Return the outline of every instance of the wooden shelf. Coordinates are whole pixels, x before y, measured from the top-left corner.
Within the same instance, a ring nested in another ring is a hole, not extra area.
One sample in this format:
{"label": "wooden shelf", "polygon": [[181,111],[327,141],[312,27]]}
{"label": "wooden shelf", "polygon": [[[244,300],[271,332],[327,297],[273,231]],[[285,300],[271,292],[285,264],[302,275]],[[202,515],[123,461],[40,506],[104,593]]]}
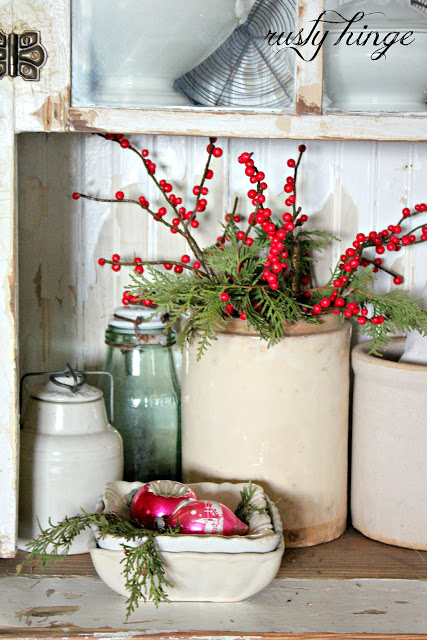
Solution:
{"label": "wooden shelf", "polygon": [[[351,528],[340,538],[329,543],[306,548],[294,549],[286,549],[277,578],[313,579],[318,578],[346,579],[365,578],[419,580],[427,580],[427,551],[420,551],[390,546],[370,539]],[[94,578],[99,578],[93,567],[89,554],[68,556],[46,567],[45,576],[60,577],[84,576]],[[0,560],[0,578],[15,575],[16,567],[26,556],[26,552],[18,551],[15,559]],[[20,576],[33,577],[37,574],[29,567],[25,567]]]}
{"label": "wooden shelf", "polygon": [[294,639],[314,640],[318,638],[356,639],[362,638],[422,638],[426,627],[424,620],[426,608],[427,552],[398,548],[373,541],[350,529],[338,540],[311,548],[286,550],[279,574],[271,585],[259,594],[242,603],[174,603],[161,605],[157,610],[152,603],[142,604],[128,622],[124,622],[124,600],[105,586],[96,575],[88,554],[67,557],[48,568],[42,580],[36,584],[36,574],[26,567],[19,577],[15,577],[16,566],[26,554],[19,552],[16,559],[0,561],[0,638],[61,638],[66,639],[95,638],[196,639],[222,639],[228,637]]}
{"label": "wooden shelf", "polygon": [[193,108],[144,110],[90,107],[69,109],[67,130],[77,132],[97,132],[120,131],[128,133],[205,136],[214,135],[225,137],[258,138],[288,138],[292,139],[345,140],[414,141],[423,142],[427,141],[427,113],[413,114],[352,114],[332,113],[324,115],[295,115],[272,112],[268,113],[202,109]]}

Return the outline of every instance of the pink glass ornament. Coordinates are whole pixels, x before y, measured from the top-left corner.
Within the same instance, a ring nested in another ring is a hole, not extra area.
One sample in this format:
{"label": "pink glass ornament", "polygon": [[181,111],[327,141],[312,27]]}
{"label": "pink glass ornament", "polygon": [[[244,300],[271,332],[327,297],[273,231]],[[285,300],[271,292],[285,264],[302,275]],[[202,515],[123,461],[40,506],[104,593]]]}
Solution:
{"label": "pink glass ornament", "polygon": [[165,520],[177,507],[183,500],[196,500],[196,494],[187,486],[178,482],[166,480],[148,482],[139,489],[133,498],[131,505],[131,518],[144,527],[153,529],[158,528],[163,528],[165,525]]}
{"label": "pink glass ornament", "polygon": [[181,503],[167,519],[168,526],[179,526],[179,533],[184,534],[204,534],[230,536],[237,535],[245,535],[248,530],[248,526],[238,519],[230,509],[221,503],[208,500],[189,500]]}

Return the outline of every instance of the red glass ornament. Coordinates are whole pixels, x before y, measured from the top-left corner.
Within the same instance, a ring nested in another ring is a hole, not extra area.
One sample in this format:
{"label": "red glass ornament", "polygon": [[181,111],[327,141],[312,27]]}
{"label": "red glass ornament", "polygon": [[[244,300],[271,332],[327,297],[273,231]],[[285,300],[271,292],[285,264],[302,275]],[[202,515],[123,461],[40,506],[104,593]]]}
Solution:
{"label": "red glass ornament", "polygon": [[156,528],[156,522],[161,528],[165,524],[158,520],[163,520],[172,514],[172,513],[182,501],[190,499],[196,500],[196,494],[187,486],[177,482],[159,481],[153,481],[147,483],[140,488],[133,498],[131,505],[131,518],[143,526],[149,528]]}

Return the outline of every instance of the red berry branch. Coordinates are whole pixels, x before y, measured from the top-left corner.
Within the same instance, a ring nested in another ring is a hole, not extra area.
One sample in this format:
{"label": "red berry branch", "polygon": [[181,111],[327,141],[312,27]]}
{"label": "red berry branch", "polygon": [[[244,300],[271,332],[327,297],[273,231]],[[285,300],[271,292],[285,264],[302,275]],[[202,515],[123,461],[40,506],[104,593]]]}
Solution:
{"label": "red berry branch", "polygon": [[[170,232],[184,237],[193,255],[183,254],[180,260],[146,260],[139,258],[122,260],[116,252],[110,259],[99,258],[100,266],[107,264],[116,272],[123,267],[133,267],[135,285],[123,294],[123,304],[159,305],[167,309],[173,322],[185,311],[190,313],[185,336],[205,328],[204,340],[212,337],[213,328],[231,316],[247,320],[269,343],[284,338],[286,325],[302,319],[314,322],[323,314],[331,313],[356,320],[361,327],[386,324],[384,331],[391,331],[393,324],[400,329],[427,325],[427,316],[414,299],[405,295],[391,299],[375,294],[367,283],[380,270],[390,275],[395,285],[403,284],[403,276],[384,265],[382,256],[387,252],[399,252],[403,247],[427,241],[427,224],[419,224],[404,233],[403,228],[414,217],[427,211],[426,203],[417,204],[413,211],[405,207],[398,222],[379,232],[358,233],[351,246],[342,254],[332,281],[322,287],[311,287],[313,252],[324,249],[331,236],[324,232],[305,228],[308,218],[297,204],[297,187],[301,162],[306,149],[305,145],[299,145],[297,159],[289,158],[285,165],[292,170],[283,187],[286,209],[277,220],[267,205],[266,192],[268,188],[265,175],[256,165],[252,153],[244,152],[238,158],[251,184],[247,194],[253,208],[246,225],[237,211],[238,201],[236,197],[232,212],[226,214],[223,232],[212,246],[202,250],[192,232],[199,226],[207,207],[208,183],[213,177],[212,162],[223,154],[214,137],[209,138],[206,161],[201,180],[192,189],[195,200],[191,208],[184,206],[182,197],[176,194],[173,185],[165,179],[156,179],[156,166],[146,148],[139,152],[123,134],[99,134],[104,138],[137,155],[164,201],[164,206],[154,208],[142,194],[137,200],[126,198],[123,191],[117,191],[114,198],[102,198],[76,192],[73,197],[109,203],[125,203],[137,205],[155,220],[169,228]],[[167,272],[173,271],[172,278],[156,278],[154,267],[160,266]],[[156,284],[143,275],[147,267]],[[367,278],[362,277],[365,267],[371,267]]]}

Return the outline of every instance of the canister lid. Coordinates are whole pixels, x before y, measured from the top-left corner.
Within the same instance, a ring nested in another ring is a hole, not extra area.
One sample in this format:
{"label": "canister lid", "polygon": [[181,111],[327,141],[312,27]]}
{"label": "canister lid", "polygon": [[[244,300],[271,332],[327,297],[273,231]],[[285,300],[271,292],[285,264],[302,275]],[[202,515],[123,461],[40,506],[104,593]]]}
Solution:
{"label": "canister lid", "polygon": [[[48,402],[57,403],[79,403],[92,402],[104,397],[101,390],[85,383],[74,392],[70,389],[59,386],[51,381],[49,381],[44,384],[35,387],[30,394],[32,398]],[[70,378],[66,376],[62,377],[58,376],[56,381],[70,385]],[[78,374],[77,378],[82,379]]]}
{"label": "canister lid", "polygon": [[[114,311],[114,315],[134,321],[138,318],[142,318],[144,320],[138,326],[138,331],[143,334],[144,330],[164,329],[167,323],[162,318],[164,312],[160,311],[153,316],[154,310],[144,306],[138,306],[132,305],[132,307],[123,306],[115,309]],[[116,317],[109,318],[109,326],[116,328],[132,331],[134,330],[133,324],[125,319],[121,319]]]}
{"label": "canister lid", "polygon": [[[370,29],[375,30],[402,31],[406,30],[421,31],[427,30],[427,15],[404,0],[352,0],[342,5],[335,10],[349,21],[358,12],[365,12],[365,17],[361,20],[352,24],[349,30],[353,32],[364,31],[363,26],[367,25]],[[342,31],[345,27],[346,23],[340,22],[336,24],[329,23],[325,25],[325,29],[333,33]],[[339,16],[329,11],[325,16],[325,20],[330,20],[334,22],[339,20]]]}

